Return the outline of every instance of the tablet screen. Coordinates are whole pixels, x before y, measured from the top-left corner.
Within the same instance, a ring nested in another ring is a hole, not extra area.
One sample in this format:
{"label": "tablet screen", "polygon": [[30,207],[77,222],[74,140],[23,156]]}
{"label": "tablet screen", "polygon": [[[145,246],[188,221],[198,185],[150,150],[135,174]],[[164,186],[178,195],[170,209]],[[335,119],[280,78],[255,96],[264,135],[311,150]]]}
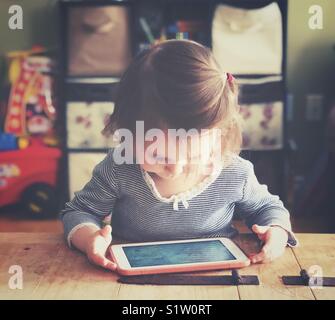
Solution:
{"label": "tablet screen", "polygon": [[211,240],[207,241],[200,241],[184,243],[174,243],[162,244],[122,247],[131,267],[144,267],[149,266],[172,265],[205,262],[212,262],[230,260],[236,260],[235,256],[228,250],[220,240]]}

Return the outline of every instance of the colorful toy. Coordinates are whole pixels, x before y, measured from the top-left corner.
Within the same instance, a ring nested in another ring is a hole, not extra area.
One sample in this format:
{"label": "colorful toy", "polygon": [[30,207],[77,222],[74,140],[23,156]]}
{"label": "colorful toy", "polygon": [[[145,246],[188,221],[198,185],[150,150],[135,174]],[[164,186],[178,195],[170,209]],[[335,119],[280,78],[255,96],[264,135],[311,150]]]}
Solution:
{"label": "colorful toy", "polygon": [[17,52],[7,55],[11,61],[9,71],[9,78],[11,85],[10,95],[8,101],[7,114],[4,127],[4,132],[14,134],[18,136],[45,134],[51,134],[56,115],[56,111],[53,105],[52,92],[52,79],[50,75],[51,63],[50,59],[46,57],[36,56],[27,56],[26,52],[21,53]]}
{"label": "colorful toy", "polygon": [[0,132],[0,207],[19,202],[23,204],[23,211],[34,217],[47,217],[58,213],[57,180],[58,162],[62,154],[60,149],[56,148],[59,144],[54,129],[54,124],[56,117],[56,110],[53,104],[52,93],[51,60],[46,57],[30,55],[46,51],[38,46],[30,51],[8,53],[9,63],[9,81],[11,85],[4,125],[4,132]]}
{"label": "colorful toy", "polygon": [[3,206],[19,202],[23,205],[24,211],[35,217],[45,217],[51,214],[57,214],[57,195],[56,191],[57,177],[58,161],[61,156],[61,151],[57,148],[46,147],[42,138],[30,138],[30,144],[27,148],[20,150],[6,151],[0,153],[0,206]]}
{"label": "colorful toy", "polygon": [[17,141],[17,137],[16,136],[12,134],[0,133],[0,150],[2,151],[9,150],[13,150],[18,149]]}
{"label": "colorful toy", "polygon": [[27,137],[16,137],[15,135],[8,133],[1,133],[0,131],[0,151],[14,150],[18,149],[22,149],[26,148],[29,144],[29,138]]}

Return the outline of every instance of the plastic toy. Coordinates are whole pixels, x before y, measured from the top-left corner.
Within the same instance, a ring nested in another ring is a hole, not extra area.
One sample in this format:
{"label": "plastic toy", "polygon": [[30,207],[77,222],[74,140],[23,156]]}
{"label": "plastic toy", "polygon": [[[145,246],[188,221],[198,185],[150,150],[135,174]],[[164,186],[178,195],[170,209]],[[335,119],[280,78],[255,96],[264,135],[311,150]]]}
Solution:
{"label": "plastic toy", "polygon": [[58,162],[62,153],[58,146],[59,142],[55,134],[54,125],[56,117],[56,110],[53,104],[52,93],[51,61],[48,57],[36,56],[30,56],[31,54],[42,53],[45,49],[38,47],[28,51],[8,53],[9,63],[9,73],[10,91],[4,125],[4,132],[0,132],[0,207],[19,202],[23,204],[23,212],[37,218],[52,216],[58,213],[57,180]]}
{"label": "plastic toy", "polygon": [[0,131],[0,151],[14,150],[19,149],[23,149],[29,146],[29,138],[27,137],[16,137],[15,135],[8,133],[1,133]]}
{"label": "plastic toy", "polygon": [[34,217],[46,217],[57,213],[57,195],[56,190],[58,161],[61,156],[61,151],[56,148],[47,147],[41,138],[30,138],[30,144],[26,149],[0,152],[0,206],[21,202],[23,206],[24,211]]}
{"label": "plastic toy", "polygon": [[9,78],[11,83],[11,87],[4,127],[5,132],[14,134],[18,136],[23,136],[29,134],[43,134],[50,133],[53,127],[53,123],[55,119],[56,111],[53,105],[53,100],[51,94],[52,80],[49,74],[51,67],[51,62],[49,58],[36,56],[26,57],[23,52],[21,56],[17,52],[15,56],[9,55],[15,62],[11,62],[9,70]]}

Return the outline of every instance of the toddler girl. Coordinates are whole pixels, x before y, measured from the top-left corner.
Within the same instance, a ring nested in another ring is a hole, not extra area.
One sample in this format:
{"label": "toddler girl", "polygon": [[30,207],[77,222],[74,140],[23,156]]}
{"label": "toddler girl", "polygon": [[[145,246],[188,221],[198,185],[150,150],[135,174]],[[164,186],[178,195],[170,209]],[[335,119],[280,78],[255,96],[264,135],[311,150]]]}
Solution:
{"label": "toddler girl", "polygon": [[[110,150],[104,160],[94,168],[92,178],[81,191],[75,193],[74,199],[67,203],[61,214],[65,235],[69,244],[85,253],[91,262],[115,271],[116,265],[106,253],[112,239],[112,224],[114,237],[131,242],[157,241],[207,237],[233,237],[237,232],[232,226],[232,219],[237,213],[264,243],[262,250],[249,256],[253,263],[271,261],[282,254],[287,244],[294,246],[297,242],[291,230],[289,214],[278,197],[269,193],[266,186],[259,184],[251,163],[239,157],[241,142],[241,129],[237,99],[237,88],[235,80],[229,73],[222,72],[209,49],[193,41],[181,40],[170,40],[158,44],[138,55],[121,78],[115,101],[115,109],[103,133],[120,137],[120,145]],[[111,225],[103,226],[103,220],[111,214]]]}

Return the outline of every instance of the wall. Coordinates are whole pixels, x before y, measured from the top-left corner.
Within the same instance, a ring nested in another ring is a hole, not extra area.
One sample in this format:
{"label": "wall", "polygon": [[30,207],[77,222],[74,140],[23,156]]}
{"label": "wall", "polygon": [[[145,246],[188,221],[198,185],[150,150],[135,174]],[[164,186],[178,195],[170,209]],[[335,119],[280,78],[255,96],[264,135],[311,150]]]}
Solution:
{"label": "wall", "polygon": [[[315,160],[320,153],[324,140],[324,121],[311,122],[305,120],[306,102],[306,94],[321,94],[325,96],[323,117],[324,119],[332,101],[335,97],[335,21],[334,17],[335,11],[335,1],[331,0],[289,0],[288,34],[287,71],[288,89],[289,93],[293,94],[293,121],[288,125],[290,136],[294,138],[298,146],[298,151],[295,156],[296,168],[297,174],[305,173],[309,172]],[[323,8],[323,21],[324,25],[322,30],[311,30],[308,25],[309,16],[309,7],[316,4]]]}
{"label": "wall", "polygon": [[[58,29],[57,0],[0,0],[0,51],[1,61],[0,68],[2,77],[4,74],[4,60],[3,56],[7,51],[16,50],[23,50],[30,49],[35,44],[46,46],[48,48],[54,49],[57,45],[58,39],[57,31]],[[10,30],[8,26],[8,22],[10,15],[8,12],[9,7],[15,4],[20,5],[23,10],[23,30]]]}

